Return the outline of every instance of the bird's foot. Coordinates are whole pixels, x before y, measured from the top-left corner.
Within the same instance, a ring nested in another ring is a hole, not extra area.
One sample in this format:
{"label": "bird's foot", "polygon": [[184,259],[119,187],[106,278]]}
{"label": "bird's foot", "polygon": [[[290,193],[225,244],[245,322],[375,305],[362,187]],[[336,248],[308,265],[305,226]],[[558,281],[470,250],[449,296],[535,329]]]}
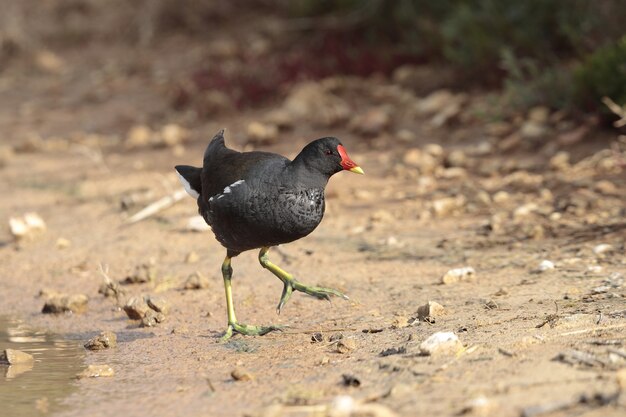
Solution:
{"label": "bird's foot", "polygon": [[292,278],[284,280],[284,288],[277,309],[277,313],[280,314],[282,308],[291,296],[291,295],[294,290],[299,291],[320,299],[330,301],[331,300],[330,296],[336,296],[347,300],[350,298],[339,291],[330,288],[305,285]]}
{"label": "bird's foot", "polygon": [[234,333],[237,333],[248,336],[261,336],[273,331],[282,331],[283,326],[277,326],[273,325],[267,326],[259,326],[249,325],[233,322],[235,323],[229,323],[228,327],[225,333],[220,340],[226,341],[232,337]]}

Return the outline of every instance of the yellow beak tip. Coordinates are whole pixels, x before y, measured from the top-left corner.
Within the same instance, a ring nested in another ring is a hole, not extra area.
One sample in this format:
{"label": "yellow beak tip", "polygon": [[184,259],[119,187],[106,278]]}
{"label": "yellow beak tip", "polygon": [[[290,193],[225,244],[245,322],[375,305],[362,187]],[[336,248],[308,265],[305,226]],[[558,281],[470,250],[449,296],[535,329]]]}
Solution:
{"label": "yellow beak tip", "polygon": [[359,167],[357,166],[350,169],[348,170],[351,172],[359,174],[364,175],[364,171]]}

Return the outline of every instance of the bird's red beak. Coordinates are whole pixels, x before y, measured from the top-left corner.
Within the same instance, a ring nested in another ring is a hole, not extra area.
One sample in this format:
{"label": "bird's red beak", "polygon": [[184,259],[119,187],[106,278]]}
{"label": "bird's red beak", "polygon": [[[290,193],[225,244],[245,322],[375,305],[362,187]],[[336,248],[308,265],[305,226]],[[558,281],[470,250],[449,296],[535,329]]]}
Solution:
{"label": "bird's red beak", "polygon": [[340,164],[344,170],[347,170],[356,173],[360,174],[364,174],[364,172],[355,162],[351,160],[346,151],[343,145],[338,145],[337,149],[342,159],[341,160]]}

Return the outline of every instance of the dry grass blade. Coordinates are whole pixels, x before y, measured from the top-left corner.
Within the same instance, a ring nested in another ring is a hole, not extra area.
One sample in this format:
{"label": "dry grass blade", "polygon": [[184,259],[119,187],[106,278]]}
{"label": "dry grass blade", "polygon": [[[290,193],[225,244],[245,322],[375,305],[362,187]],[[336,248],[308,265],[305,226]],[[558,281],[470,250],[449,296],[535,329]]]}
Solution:
{"label": "dry grass blade", "polygon": [[146,207],[127,219],[125,223],[128,224],[132,224],[143,220],[171,206],[184,198],[187,194],[184,189],[180,189],[169,195],[162,198],[147,206]]}
{"label": "dry grass blade", "polygon": [[620,128],[626,125],[626,106],[620,106],[608,97],[603,97],[602,102],[616,115],[621,118],[613,123],[615,127]]}

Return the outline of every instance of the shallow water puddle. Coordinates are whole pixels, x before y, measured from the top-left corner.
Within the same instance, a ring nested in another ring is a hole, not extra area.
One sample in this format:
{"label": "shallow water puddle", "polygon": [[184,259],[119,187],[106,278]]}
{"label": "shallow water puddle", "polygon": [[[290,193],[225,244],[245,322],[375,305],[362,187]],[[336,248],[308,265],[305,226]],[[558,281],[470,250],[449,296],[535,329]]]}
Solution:
{"label": "shallow water puddle", "polygon": [[64,340],[56,335],[34,329],[27,326],[21,321],[0,316],[0,351],[9,348],[23,351],[34,356],[35,361],[31,364],[6,366],[0,364],[0,414],[14,417],[42,415],[61,409],[61,400],[77,390],[75,377],[84,367],[83,363],[84,349],[78,341]]}

